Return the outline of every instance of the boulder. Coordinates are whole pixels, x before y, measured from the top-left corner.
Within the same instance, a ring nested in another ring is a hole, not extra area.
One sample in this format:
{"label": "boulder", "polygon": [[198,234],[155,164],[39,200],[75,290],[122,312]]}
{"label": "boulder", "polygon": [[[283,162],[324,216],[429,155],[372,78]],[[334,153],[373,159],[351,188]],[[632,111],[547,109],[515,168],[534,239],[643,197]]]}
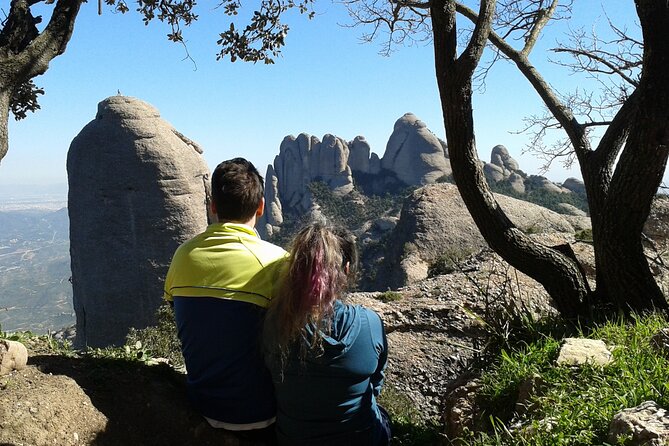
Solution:
{"label": "boulder", "polygon": [[603,366],[607,365],[612,362],[613,358],[611,353],[604,342],[600,340],[596,340],[579,338],[566,338],[558,356],[557,363],[559,365],[577,366],[587,363]]}
{"label": "boulder", "polygon": [[[396,288],[425,278],[430,265],[445,254],[458,258],[463,258],[479,250],[487,245],[470,215],[455,185],[446,182],[422,187],[413,192],[404,202],[399,222],[389,238],[384,261],[377,274],[376,289]],[[574,225],[559,214],[537,205],[503,195],[495,194],[496,199],[512,221],[523,231],[535,233],[547,233],[556,232],[566,234],[574,234]]]}
{"label": "boulder", "polygon": [[369,168],[369,173],[375,175],[380,173],[381,171],[381,160],[376,153],[372,153],[370,157]]}
{"label": "boulder", "polygon": [[408,113],[396,121],[393,132],[390,137],[383,157],[381,161],[381,168],[395,173],[398,179],[406,185],[422,185],[432,183],[443,176],[451,174],[450,166],[446,159],[443,147],[439,140],[427,127],[424,123],[411,113]]}
{"label": "boulder", "polygon": [[669,442],[669,418],[665,409],[661,408],[653,401],[646,401],[633,408],[625,409],[615,415],[609,426],[609,441],[613,444],[619,444],[619,438],[630,438],[623,444],[634,446],[666,446]]}
{"label": "boulder", "polygon": [[508,151],[504,145],[498,145],[492,148],[491,155],[491,164],[498,166],[505,172],[505,176],[509,176],[513,172],[517,171],[519,168],[517,161],[511,157]]}
{"label": "boulder", "polygon": [[501,167],[491,163],[484,163],[483,167],[483,171],[485,176],[488,181],[492,183],[496,183],[505,179],[504,169]]}
{"label": "boulder", "polygon": [[175,250],[181,243],[205,229],[208,222],[209,170],[197,145],[177,131],[161,117],[157,109],[138,99],[122,96],[114,96],[100,102],[95,119],[85,126],[71,143],[67,158],[69,190],[70,247],[74,309],[76,314],[76,345],[96,347],[122,344],[130,327],[141,329],[155,323],[155,313],[161,302],[164,278]]}
{"label": "boulder", "polygon": [[562,187],[569,190],[574,193],[581,195],[586,195],[585,184],[580,180],[572,177],[567,179],[563,182]]}
{"label": "boulder", "polygon": [[15,370],[22,370],[27,365],[28,353],[26,347],[20,342],[2,339],[0,342],[0,376],[8,374]]}

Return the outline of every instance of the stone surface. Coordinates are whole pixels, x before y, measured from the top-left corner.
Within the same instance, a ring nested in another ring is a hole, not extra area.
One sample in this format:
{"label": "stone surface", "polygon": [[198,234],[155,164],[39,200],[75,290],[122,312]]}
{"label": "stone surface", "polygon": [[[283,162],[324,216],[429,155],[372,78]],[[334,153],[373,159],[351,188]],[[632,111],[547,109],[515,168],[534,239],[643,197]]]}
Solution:
{"label": "stone surface", "polygon": [[666,357],[669,357],[669,328],[664,328],[653,335],[650,341],[651,346],[658,352]]}
{"label": "stone surface", "polygon": [[648,218],[644,226],[643,232],[647,236],[656,244],[661,248],[665,248],[669,241],[669,199],[665,198],[657,198],[653,201]]}
{"label": "stone surface", "polygon": [[0,376],[8,374],[15,370],[21,370],[26,366],[28,358],[28,353],[26,347],[21,343],[16,341],[6,340],[0,340]]}
{"label": "stone surface", "polygon": [[558,356],[557,363],[559,365],[577,366],[587,363],[604,366],[612,362],[613,358],[611,353],[604,342],[600,340],[587,339],[581,338],[566,338]]}
{"label": "stone surface", "polygon": [[562,187],[567,189],[577,194],[582,195],[586,195],[585,186],[583,181],[572,177],[567,179],[563,182]]}
{"label": "stone surface", "polygon": [[370,157],[371,149],[369,144],[363,136],[356,136],[349,144],[350,151],[348,163],[352,171],[356,171],[364,173],[370,173]]}
{"label": "stone surface", "polygon": [[[399,222],[389,238],[384,262],[378,270],[376,289],[396,288],[425,278],[430,264],[443,255],[465,257],[487,246],[461,198],[455,185],[443,183],[426,186],[415,191],[405,200]],[[498,201],[509,217],[523,231],[537,233],[555,232],[574,235],[574,225],[559,214],[531,203],[501,195],[495,195]]]}
{"label": "stone surface", "polygon": [[308,185],[311,180],[309,156],[313,145],[319,142],[316,138],[301,132],[297,138],[291,135],[284,138],[281,144],[279,153],[274,160],[274,168],[278,181],[278,194],[284,212],[289,211],[300,214],[307,212],[311,207],[311,196],[308,190]]}
{"label": "stone surface", "polygon": [[542,189],[548,192],[557,193],[564,193],[565,191],[560,187],[546,178],[541,176],[534,175],[530,175],[526,180],[526,184],[527,188],[531,190],[536,189]]}
{"label": "stone surface", "polygon": [[511,157],[508,151],[504,145],[498,145],[492,148],[491,155],[491,163],[500,167],[504,171],[506,178],[513,172],[517,171],[519,168],[517,161]]}
{"label": "stone surface", "polygon": [[570,204],[566,203],[560,203],[556,206],[561,214],[571,215],[576,216],[582,217],[586,217],[587,215],[584,211]]}
{"label": "stone surface", "polygon": [[285,137],[280,147],[280,153],[275,157],[274,168],[278,193],[276,195],[281,203],[281,211],[297,217],[309,213],[313,205],[309,186],[310,182],[319,181],[324,182],[337,194],[342,195],[353,191],[353,181],[351,169],[348,164],[350,150],[346,141],[333,135],[326,134],[321,142],[318,138],[302,133],[296,139],[293,135]]}
{"label": "stone surface", "polygon": [[615,415],[609,426],[609,439],[613,444],[617,444],[618,438],[632,436],[631,440],[626,440],[625,445],[636,446],[664,446],[669,445],[669,417],[666,410],[660,407],[653,401],[647,401],[633,408],[625,409]]}
{"label": "stone surface", "polygon": [[345,140],[330,134],[325,134],[321,143],[313,144],[309,162],[310,176],[310,181],[321,181],[328,185],[336,194],[341,195],[349,193],[353,190],[353,182],[351,169],[348,164],[349,154],[349,149]]}
{"label": "stone surface", "polygon": [[381,160],[376,153],[372,153],[370,157],[369,169],[369,173],[372,174],[376,175],[380,173],[381,171]]}
{"label": "stone surface", "polygon": [[483,170],[486,178],[489,182],[496,183],[505,179],[504,170],[503,168],[494,164],[490,163],[485,163],[483,166]]}
{"label": "stone surface", "polygon": [[261,238],[265,239],[275,233],[283,222],[282,204],[279,197],[278,184],[278,179],[272,165],[268,165],[264,181],[265,189],[264,193],[265,203],[265,210],[263,214],[256,224],[256,228],[260,234]]}
{"label": "stone surface", "polygon": [[197,145],[179,133],[150,105],[137,99],[123,96],[113,96],[99,103],[97,116],[72,141],[68,154],[67,165],[69,188],[68,208],[70,221],[70,244],[74,308],[77,316],[76,345],[97,347],[122,343],[130,327],[143,328],[155,322],[155,312],[161,302],[164,278],[173,254],[179,244],[203,230],[207,224],[207,206],[209,190],[209,170]]}
{"label": "stone surface", "polygon": [[519,174],[514,172],[509,176],[508,180],[511,187],[516,193],[520,194],[524,194],[526,191],[525,187],[524,178]]}
{"label": "stone surface", "polygon": [[422,185],[436,182],[440,177],[451,174],[450,164],[446,158],[443,147],[437,137],[413,113],[408,113],[396,121],[393,132],[388,141],[385,152],[381,161],[381,167],[396,174],[397,178],[407,185]]}

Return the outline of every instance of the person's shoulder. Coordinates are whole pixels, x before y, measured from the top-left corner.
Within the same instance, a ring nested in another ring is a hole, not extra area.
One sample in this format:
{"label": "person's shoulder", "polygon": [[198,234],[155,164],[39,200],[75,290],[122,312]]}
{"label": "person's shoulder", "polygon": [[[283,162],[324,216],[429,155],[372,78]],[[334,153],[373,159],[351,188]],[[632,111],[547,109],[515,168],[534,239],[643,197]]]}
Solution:
{"label": "person's shoulder", "polygon": [[383,330],[383,321],[378,313],[374,310],[370,308],[360,305],[355,305],[353,307],[357,313],[361,316],[366,318],[372,331],[374,332],[376,331]]}
{"label": "person's shoulder", "polygon": [[247,239],[244,244],[263,265],[267,265],[284,259],[288,257],[288,253],[282,248],[269,242],[268,242],[256,237]]}
{"label": "person's shoulder", "polygon": [[198,234],[183,242],[179,245],[175,251],[174,257],[186,255],[201,244],[203,239],[205,236],[205,231]]}

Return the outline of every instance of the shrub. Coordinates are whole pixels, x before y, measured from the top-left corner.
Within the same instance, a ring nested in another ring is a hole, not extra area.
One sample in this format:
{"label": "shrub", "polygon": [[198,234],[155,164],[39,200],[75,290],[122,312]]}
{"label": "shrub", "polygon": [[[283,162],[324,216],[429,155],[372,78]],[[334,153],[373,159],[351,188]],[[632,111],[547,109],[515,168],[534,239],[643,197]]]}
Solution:
{"label": "shrub", "polygon": [[380,293],[379,295],[375,296],[376,299],[386,303],[391,302],[398,301],[402,299],[403,297],[401,293],[394,291],[389,291],[391,290]]}
{"label": "shrub", "polygon": [[473,251],[449,248],[428,267],[428,278],[454,273],[458,268],[458,263],[465,259],[473,254]]}
{"label": "shrub", "polygon": [[136,355],[140,354],[147,358],[167,358],[174,367],[182,367],[184,364],[180,342],[177,336],[176,324],[172,308],[168,304],[164,304],[159,307],[157,314],[157,325],[138,330],[133,328],[129,332],[124,350],[126,351],[131,350],[128,354],[134,353]]}
{"label": "shrub", "polygon": [[589,229],[584,229],[575,233],[575,239],[578,241],[588,242],[592,242],[593,238],[592,229],[588,228]]}

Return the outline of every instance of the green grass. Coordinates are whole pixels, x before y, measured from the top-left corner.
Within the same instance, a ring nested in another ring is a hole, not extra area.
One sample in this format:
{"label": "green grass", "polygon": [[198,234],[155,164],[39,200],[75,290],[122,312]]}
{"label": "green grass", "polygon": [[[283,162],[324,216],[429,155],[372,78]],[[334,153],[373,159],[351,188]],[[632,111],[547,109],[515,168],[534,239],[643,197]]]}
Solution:
{"label": "green grass", "polygon": [[[664,316],[650,315],[627,321],[607,322],[587,332],[587,338],[601,339],[608,345],[613,345],[614,362],[605,368],[587,364],[579,368],[557,367],[554,363],[559,351],[560,340],[549,336],[536,342],[508,351],[502,351],[493,367],[482,375],[483,385],[477,400],[481,411],[477,432],[472,432],[455,444],[479,445],[497,445],[574,446],[607,445],[608,426],[615,413],[651,399],[663,408],[669,407],[669,360],[649,347],[649,341],[653,334],[669,325]],[[540,375],[543,381],[542,391],[530,399],[532,411],[522,416],[513,413],[520,383],[534,374]],[[522,427],[511,429],[507,425],[512,420]],[[547,423],[551,425],[550,429],[545,428]]]}
{"label": "green grass", "polygon": [[184,360],[181,351],[181,346],[177,334],[176,324],[172,308],[169,305],[165,304],[159,307],[157,314],[157,325],[139,330],[131,329],[127,337],[125,349],[134,349],[136,354],[142,354],[147,358],[164,358],[169,360],[170,364],[178,368],[184,366]]}

